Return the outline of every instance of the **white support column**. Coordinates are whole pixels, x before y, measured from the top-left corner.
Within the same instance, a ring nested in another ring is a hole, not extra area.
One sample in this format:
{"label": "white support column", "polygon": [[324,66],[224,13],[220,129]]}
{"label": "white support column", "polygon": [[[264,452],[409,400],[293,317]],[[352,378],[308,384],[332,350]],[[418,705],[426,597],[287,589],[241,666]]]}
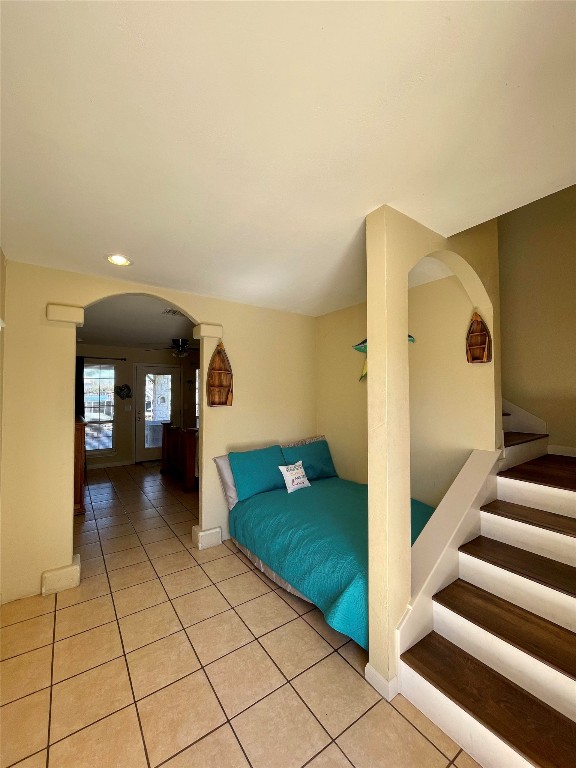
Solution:
{"label": "white support column", "polygon": [[[59,592],[79,585],[81,569],[80,555],[73,555],[70,564],[46,570],[41,574],[41,591],[42,595]],[[49,303],[46,306],[46,317],[50,322],[70,324],[81,328],[84,323],[84,307],[78,306]],[[69,513],[73,515],[72,508]]]}
{"label": "white support column", "polygon": [[207,411],[206,404],[206,374],[210,359],[216,342],[223,338],[223,329],[221,325],[206,323],[200,323],[194,328],[193,335],[194,339],[200,340],[200,362],[201,378],[199,411],[200,425],[198,440],[198,448],[200,473],[199,482],[199,525],[192,527],[192,537],[193,545],[201,549],[219,545],[222,541],[222,529],[218,527],[204,528],[203,501],[204,474],[205,470],[204,461],[204,432],[206,424]]}

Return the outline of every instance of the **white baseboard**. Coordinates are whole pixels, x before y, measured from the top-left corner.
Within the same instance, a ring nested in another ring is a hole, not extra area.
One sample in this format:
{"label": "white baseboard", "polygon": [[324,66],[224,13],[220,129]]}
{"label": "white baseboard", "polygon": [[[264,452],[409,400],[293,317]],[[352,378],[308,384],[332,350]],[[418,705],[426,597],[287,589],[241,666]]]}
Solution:
{"label": "white baseboard", "polygon": [[197,547],[200,550],[216,546],[222,543],[222,529],[219,527],[209,529],[201,530],[199,526],[192,526],[192,539],[193,545]]}
{"label": "white baseboard", "polygon": [[556,445],[548,445],[548,453],[551,454],[572,457],[576,457],[576,447]]}
{"label": "white baseboard", "polygon": [[103,460],[94,462],[87,461],[87,470],[95,469],[99,469],[112,467],[131,466],[135,463],[132,461],[128,461],[124,460],[120,461],[107,461],[102,457]]}
{"label": "white baseboard", "polygon": [[75,587],[80,584],[80,554],[73,555],[73,562],[69,565],[47,570],[42,573],[41,580],[41,595],[51,594]]}
{"label": "white baseboard", "polygon": [[389,702],[398,694],[398,679],[396,676],[389,681],[387,680],[368,663],[365,668],[365,678],[368,683]]}

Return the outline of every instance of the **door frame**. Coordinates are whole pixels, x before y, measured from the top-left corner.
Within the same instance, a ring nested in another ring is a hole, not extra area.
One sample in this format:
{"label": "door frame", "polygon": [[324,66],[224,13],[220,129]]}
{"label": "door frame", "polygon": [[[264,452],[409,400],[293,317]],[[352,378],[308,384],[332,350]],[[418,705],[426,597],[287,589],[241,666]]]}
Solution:
{"label": "door frame", "polygon": [[[182,421],[183,403],[183,367],[177,364],[161,363],[134,363],[134,390],[132,427],[133,433],[133,462],[134,464],[147,459],[138,459],[137,455],[138,451],[138,438],[137,434],[138,414],[138,392],[139,380],[143,373],[144,369],[153,369],[158,373],[177,373],[179,390],[178,401],[178,409],[179,417],[178,421]],[[174,411],[172,406],[171,411],[171,419]]]}

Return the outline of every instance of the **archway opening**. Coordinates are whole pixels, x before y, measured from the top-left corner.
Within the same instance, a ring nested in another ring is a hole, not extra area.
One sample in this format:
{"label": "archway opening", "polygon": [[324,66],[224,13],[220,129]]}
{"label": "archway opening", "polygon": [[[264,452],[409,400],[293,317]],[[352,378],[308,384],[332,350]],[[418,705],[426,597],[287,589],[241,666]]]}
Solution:
{"label": "archway opening", "polygon": [[86,307],[83,327],[77,328],[75,407],[78,422],[82,420],[86,485],[80,507],[93,512],[111,510],[125,506],[130,511],[153,517],[153,510],[165,507],[175,516],[173,521],[189,534],[193,524],[198,524],[198,448],[200,372],[200,342],[193,338],[195,323],[180,308],[160,297],[138,293],[129,293],[106,297]]}
{"label": "archway opening", "polygon": [[[429,507],[428,515],[437,507],[474,449],[494,449],[494,364],[473,365],[466,360],[466,335],[473,312],[479,310],[490,327],[492,323],[491,305],[482,284],[468,264],[455,253],[439,252],[424,257],[410,270],[408,278],[408,305],[409,331],[415,339],[409,351],[410,433],[410,466],[411,496]],[[426,511],[421,509],[417,517],[421,527],[426,521]]]}

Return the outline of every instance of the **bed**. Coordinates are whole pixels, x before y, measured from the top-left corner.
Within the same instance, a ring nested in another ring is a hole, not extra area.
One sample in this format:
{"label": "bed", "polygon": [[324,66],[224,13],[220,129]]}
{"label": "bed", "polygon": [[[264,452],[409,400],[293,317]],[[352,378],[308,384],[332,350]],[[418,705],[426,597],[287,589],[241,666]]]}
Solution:
{"label": "bed", "polygon": [[[284,486],[253,494],[234,503],[230,510],[230,534],[251,560],[282,586],[286,584],[321,610],[327,623],[336,630],[348,636],[365,649],[368,645],[368,543],[367,516],[368,502],[367,485],[344,480],[334,475],[311,480],[309,486],[289,494]],[[412,504],[412,544],[433,512],[433,508],[414,500]],[[315,475],[312,467],[309,474]]]}

